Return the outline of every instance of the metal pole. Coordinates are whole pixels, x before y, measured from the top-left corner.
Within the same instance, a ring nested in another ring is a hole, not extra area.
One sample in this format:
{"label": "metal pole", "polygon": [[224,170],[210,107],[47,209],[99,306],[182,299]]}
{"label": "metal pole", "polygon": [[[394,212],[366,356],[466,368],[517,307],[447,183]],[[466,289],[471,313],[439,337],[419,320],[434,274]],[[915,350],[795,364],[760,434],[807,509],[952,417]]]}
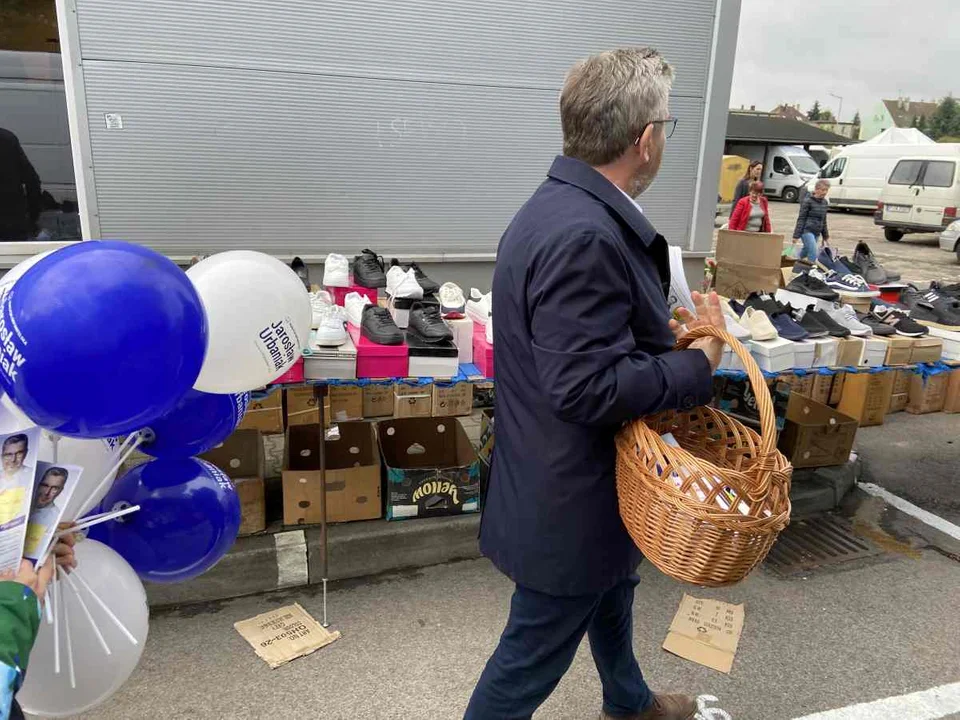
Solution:
{"label": "metal pole", "polygon": [[324,399],[327,395],[328,387],[324,384],[314,385],[314,396],[317,401],[319,413],[320,430],[319,437],[319,464],[321,491],[320,495],[321,515],[321,536],[322,550],[321,559],[322,593],[322,627],[328,627],[327,612],[328,557],[327,501],[326,496],[327,487],[326,478],[325,441],[326,432],[325,427],[325,416]]}
{"label": "metal pole", "polygon": [[836,122],[839,123],[841,122],[842,109],[843,97],[840,96],[833,93],[829,93],[827,94],[839,100],[838,113],[837,112]]}

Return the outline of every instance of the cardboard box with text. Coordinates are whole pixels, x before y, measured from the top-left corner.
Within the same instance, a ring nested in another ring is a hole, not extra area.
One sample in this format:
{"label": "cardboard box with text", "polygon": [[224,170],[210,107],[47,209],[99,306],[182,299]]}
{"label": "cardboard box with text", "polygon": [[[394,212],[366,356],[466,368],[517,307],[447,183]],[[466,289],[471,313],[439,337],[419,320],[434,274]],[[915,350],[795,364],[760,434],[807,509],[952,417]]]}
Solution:
{"label": "cardboard box with text", "polygon": [[890,403],[895,373],[890,371],[872,373],[846,373],[841,399],[837,409],[843,414],[858,420],[861,427],[883,424]]}
{"label": "cardboard box with text", "polygon": [[795,394],[791,397],[787,410],[786,424],[779,438],[779,448],[795,468],[821,467],[845,464],[849,459],[858,427],[856,420],[811,399]]}
{"label": "cardboard box with text", "polygon": [[240,429],[258,430],[264,433],[273,433],[284,432],[284,417],[282,403],[283,394],[282,390],[274,390],[268,396],[258,399],[251,399],[248,405],[247,411],[238,427]]}

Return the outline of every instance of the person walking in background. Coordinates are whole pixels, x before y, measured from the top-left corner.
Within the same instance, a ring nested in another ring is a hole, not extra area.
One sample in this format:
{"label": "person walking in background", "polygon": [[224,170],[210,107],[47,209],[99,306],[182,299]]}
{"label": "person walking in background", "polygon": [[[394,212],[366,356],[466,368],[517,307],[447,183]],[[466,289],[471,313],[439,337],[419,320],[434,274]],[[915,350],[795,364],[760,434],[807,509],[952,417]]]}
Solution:
{"label": "person walking in background", "polygon": [[543,183],[517,213],[500,241],[493,281],[497,436],[480,533],[480,550],[515,583],[509,617],[497,647],[481,675],[465,714],[466,720],[528,720],[558,685],[586,634],[602,684],[602,717],[641,720],[691,720],[698,710],[694,697],[654,693],[647,685],[633,651],[633,603],[641,554],[620,519],[615,481],[616,435],[623,422],[665,409],[691,409],[712,399],[712,374],[722,355],[722,343],[710,339],[695,340],[690,350],[674,351],[675,341],[688,330],[705,325],[725,327],[717,296],[692,295],[697,314],[678,309],[681,324],[672,319],[667,299],[670,282],[668,245],[635,201],[657,176],[665,146],[676,122],[667,112],[674,70],[655,49],[639,48],[607,51],[578,63],[568,74],[559,100],[564,154],[555,159]]}
{"label": "person walking in background", "polygon": [[26,155],[16,135],[10,131],[0,128],[0,241],[22,241],[35,237],[36,226],[41,210],[41,185],[39,177]]}
{"label": "person walking in background", "polygon": [[741,199],[734,208],[728,226],[730,230],[768,233],[772,232],[769,211],[768,202],[763,192],[763,183],[759,181],[752,181],[749,186],[749,195]]}
{"label": "person walking in background", "polygon": [[830,182],[824,179],[819,179],[816,184],[813,193],[808,193],[801,204],[798,218],[793,235],[794,242],[801,241],[802,245],[799,259],[813,264],[817,262],[819,251],[818,238],[822,237],[824,244],[828,243],[829,239],[827,220],[829,204],[826,198],[830,188]]}
{"label": "person walking in background", "polygon": [[740,200],[749,195],[749,189],[751,182],[760,181],[762,175],[763,165],[761,161],[754,160],[750,162],[744,175],[737,183],[734,193],[731,207],[735,209]]}

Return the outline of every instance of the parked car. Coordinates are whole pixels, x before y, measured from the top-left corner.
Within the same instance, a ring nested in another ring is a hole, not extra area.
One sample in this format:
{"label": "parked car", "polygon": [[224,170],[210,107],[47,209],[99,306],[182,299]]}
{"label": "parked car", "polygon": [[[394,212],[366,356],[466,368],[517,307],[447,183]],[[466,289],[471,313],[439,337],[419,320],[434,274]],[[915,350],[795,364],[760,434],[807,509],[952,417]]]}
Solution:
{"label": "parked car", "polygon": [[874,216],[875,224],[883,227],[886,240],[895,242],[901,240],[904,234],[941,232],[957,219],[957,208],[960,204],[960,175],[957,171],[958,159],[931,159],[924,157],[909,157],[898,161],[882,191]]}
{"label": "parked car", "polygon": [[823,167],[816,177],[807,183],[805,190],[811,192],[818,178],[828,179],[831,184],[830,198],[831,208],[874,210],[887,180],[899,160],[909,157],[934,159],[945,158],[960,159],[960,144],[905,145],[901,144],[874,144],[867,143],[845,147]]}
{"label": "parked car", "polygon": [[939,245],[942,250],[956,254],[958,261],[960,261],[960,220],[956,220],[949,225],[940,235],[939,240]]}

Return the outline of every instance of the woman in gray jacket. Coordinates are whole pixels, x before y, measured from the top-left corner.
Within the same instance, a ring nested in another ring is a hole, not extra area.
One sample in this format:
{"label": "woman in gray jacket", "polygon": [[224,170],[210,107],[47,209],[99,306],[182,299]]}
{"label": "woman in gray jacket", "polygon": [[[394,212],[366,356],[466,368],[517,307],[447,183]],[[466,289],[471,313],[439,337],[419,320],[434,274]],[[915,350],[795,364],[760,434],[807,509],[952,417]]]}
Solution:
{"label": "woman in gray jacket", "polygon": [[800,255],[800,260],[807,260],[811,263],[816,263],[819,254],[818,237],[822,237],[825,245],[829,240],[829,234],[827,224],[827,216],[829,205],[826,196],[830,188],[829,181],[822,179],[817,181],[813,193],[808,193],[802,202],[798,218],[793,235],[794,241],[801,240],[803,245]]}

